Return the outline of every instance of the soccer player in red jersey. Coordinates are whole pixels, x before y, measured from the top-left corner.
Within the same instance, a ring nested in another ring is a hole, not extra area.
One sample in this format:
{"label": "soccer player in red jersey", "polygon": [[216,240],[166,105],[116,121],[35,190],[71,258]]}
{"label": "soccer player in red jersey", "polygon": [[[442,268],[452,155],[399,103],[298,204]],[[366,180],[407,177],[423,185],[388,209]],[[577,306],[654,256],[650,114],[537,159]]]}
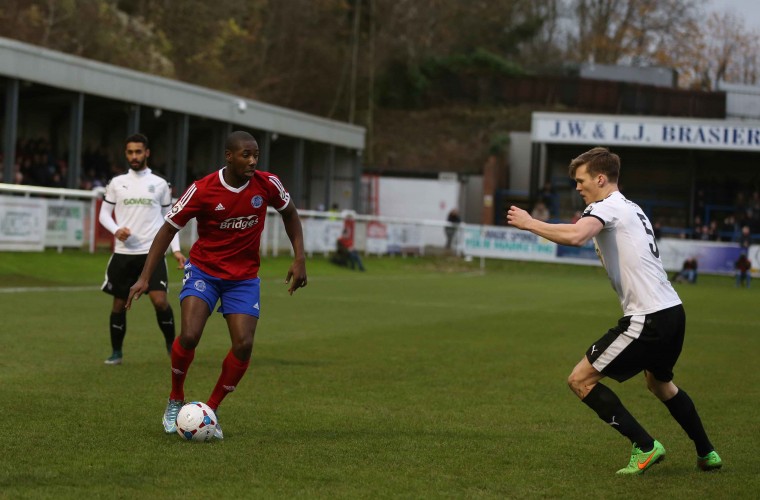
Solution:
{"label": "soccer player in red jersey", "polygon": [[[260,309],[258,268],[260,264],[259,247],[268,205],[280,211],[295,256],[286,277],[290,294],[307,284],[302,228],[298,213],[288,193],[276,175],[256,170],[260,150],[255,139],[247,132],[235,131],[228,136],[225,146],[225,167],[197,181],[189,187],[168,213],[150,248],[146,262],[138,281],[131,287],[126,308],[148,290],[148,281],[175,234],[193,218],[197,220],[198,239],[190,250],[190,258],[186,264],[184,285],[180,294],[181,308],[181,332],[173,344],[171,354],[172,387],[163,420],[165,433],[176,433],[176,417],[184,402],[184,381],[207,320],[220,300],[219,311],[224,315],[230,334],[232,346],[222,365],[221,374],[207,402],[215,412],[225,396],[234,390],[248,368]],[[217,421],[215,437],[223,440],[223,433]]]}

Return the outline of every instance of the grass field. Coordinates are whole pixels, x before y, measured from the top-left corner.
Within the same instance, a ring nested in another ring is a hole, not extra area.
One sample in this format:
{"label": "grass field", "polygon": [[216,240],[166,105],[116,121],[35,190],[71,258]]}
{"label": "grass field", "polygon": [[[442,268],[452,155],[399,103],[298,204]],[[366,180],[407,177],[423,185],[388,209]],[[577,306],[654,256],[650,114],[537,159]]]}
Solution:
{"label": "grass field", "polygon": [[[696,286],[678,285],[688,316],[687,340],[674,380],[690,393],[725,464],[722,472],[707,474],[695,470],[695,449],[662,404],[646,391],[642,377],[612,387],[644,425],[668,450],[667,460],[640,477],[616,477],[614,472],[628,463],[630,444],[602,422],[566,388],[565,379],[588,345],[616,322],[620,312],[615,295],[600,268],[489,261],[483,274],[476,265],[452,259],[366,258],[368,273],[353,273],[316,258],[308,262],[309,286],[289,297],[283,283],[288,259],[264,259],[262,277],[262,310],[251,369],[220,410],[225,441],[194,445],[164,434],[160,422],[170,384],[169,364],[149,301],[142,298],[129,313],[124,365],[113,367],[102,365],[110,350],[107,325],[111,299],[99,290],[108,254],[0,253],[0,388],[4,436],[0,449],[0,498],[632,498],[758,498],[760,494],[760,377],[757,369],[760,352],[760,287],[735,290],[732,278],[703,276]],[[216,314],[209,321],[187,380],[186,397],[206,401],[230,344],[223,319]],[[173,271],[171,297],[177,318],[179,271]]]}

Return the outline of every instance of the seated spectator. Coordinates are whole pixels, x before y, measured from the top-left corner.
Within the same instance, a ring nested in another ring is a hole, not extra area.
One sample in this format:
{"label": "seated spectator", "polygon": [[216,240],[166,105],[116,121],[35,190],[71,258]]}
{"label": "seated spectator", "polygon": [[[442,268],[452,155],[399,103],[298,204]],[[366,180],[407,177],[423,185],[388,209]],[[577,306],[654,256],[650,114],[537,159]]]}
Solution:
{"label": "seated spectator", "polygon": [[674,283],[685,283],[697,284],[698,263],[696,257],[690,257],[685,260],[680,271],[674,275],[671,279]]}
{"label": "seated spectator", "polygon": [[718,227],[718,223],[717,220],[712,220],[706,230],[707,236],[708,241],[720,241],[720,231]]}
{"label": "seated spectator", "polygon": [[751,261],[747,258],[746,254],[741,254],[735,263],[736,274],[735,275],[736,283],[736,287],[741,287],[743,284],[746,288],[750,288],[751,277]]}
{"label": "seated spectator", "polygon": [[345,217],[343,231],[341,236],[336,243],[336,254],[331,258],[331,262],[339,265],[348,267],[353,270],[365,271],[361,258],[354,246],[354,241],[355,221],[352,214],[348,213]]}

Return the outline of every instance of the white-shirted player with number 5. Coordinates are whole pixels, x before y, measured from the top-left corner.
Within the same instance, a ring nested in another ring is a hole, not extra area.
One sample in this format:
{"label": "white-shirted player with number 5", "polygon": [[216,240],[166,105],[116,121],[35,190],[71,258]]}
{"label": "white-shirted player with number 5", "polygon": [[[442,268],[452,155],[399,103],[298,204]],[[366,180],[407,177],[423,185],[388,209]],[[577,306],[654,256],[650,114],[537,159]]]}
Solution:
{"label": "white-shirted player with number 5", "polygon": [[632,442],[632,451],[629,465],[619,470],[617,474],[640,474],[665,457],[665,448],[647,432],[628,411],[614,392],[600,382],[606,376],[621,383],[644,370],[647,387],[665,406],[695,444],[697,455],[697,466],[703,470],[718,470],[723,464],[708,438],[693,402],[684,390],[673,383],[673,368],[681,352],[685,331],[685,313],[680,298],[669,282],[661,261],[651,223],[639,206],[624,197],[618,188],[620,158],[604,147],[596,147],[572,160],[568,171],[587,207],[581,219],[574,224],[553,224],[535,220],[524,210],[512,205],[507,214],[507,224],[530,232],[559,244],[580,246],[593,238],[598,255],[619,298],[624,315],[615,326],[590,346],[569,377],[568,383],[573,392],[605,422]]}

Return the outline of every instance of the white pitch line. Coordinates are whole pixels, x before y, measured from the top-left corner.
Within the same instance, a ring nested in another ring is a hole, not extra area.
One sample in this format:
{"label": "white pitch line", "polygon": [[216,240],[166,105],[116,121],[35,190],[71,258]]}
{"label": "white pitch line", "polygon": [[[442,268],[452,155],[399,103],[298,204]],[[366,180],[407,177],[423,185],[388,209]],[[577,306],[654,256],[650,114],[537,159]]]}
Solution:
{"label": "white pitch line", "polygon": [[59,292],[82,291],[95,291],[100,290],[100,288],[91,286],[59,286],[57,287],[22,287],[4,288],[0,288],[0,293],[18,293],[41,292]]}

